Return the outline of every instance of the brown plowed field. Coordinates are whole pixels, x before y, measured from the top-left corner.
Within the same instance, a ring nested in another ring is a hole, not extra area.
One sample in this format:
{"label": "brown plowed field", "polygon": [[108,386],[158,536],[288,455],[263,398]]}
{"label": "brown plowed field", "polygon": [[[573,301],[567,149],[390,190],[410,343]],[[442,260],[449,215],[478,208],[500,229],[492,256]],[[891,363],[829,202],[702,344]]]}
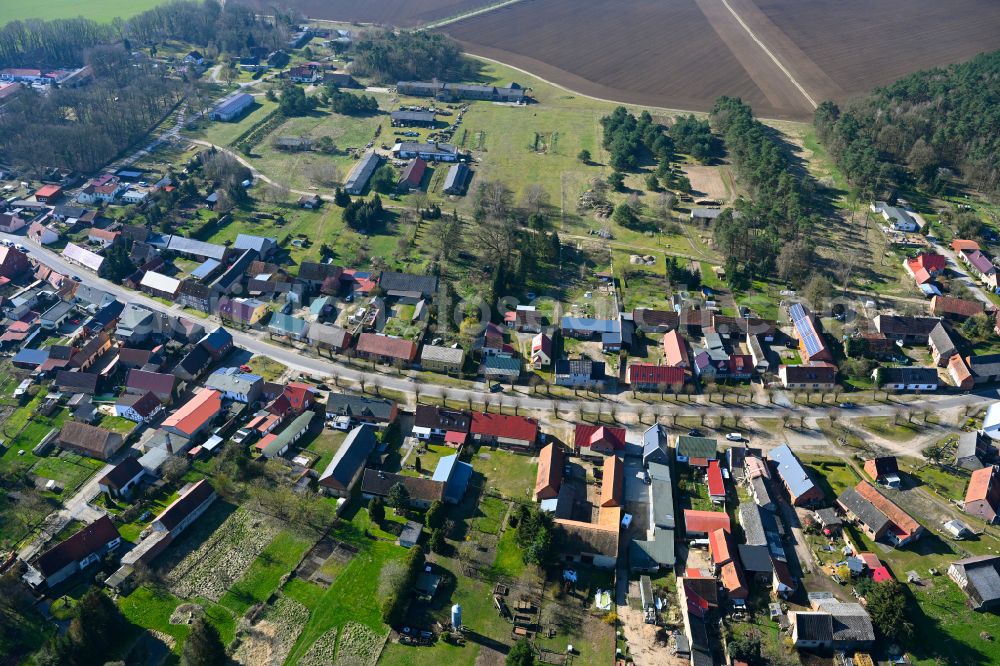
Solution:
{"label": "brown plowed field", "polygon": [[[917,70],[962,61],[982,51],[1000,48],[1000,2],[990,0],[726,0],[746,26],[734,17],[722,0],[528,0],[441,28],[474,53],[509,63],[586,94],[622,101],[705,111],[720,94],[740,95],[762,116],[809,119],[812,107],[792,82],[789,75],[817,102],[827,99],[844,100]],[[788,72],[783,72],[752,37],[759,39]]]}
{"label": "brown plowed field", "polygon": [[[914,71],[965,60],[980,52],[1000,48],[1000,0],[525,0],[442,27],[471,53],[499,60],[582,93],[611,100],[677,109],[706,110],[722,94],[741,96],[763,117],[810,119],[813,101],[844,100]],[[499,0],[285,0],[281,6],[296,8],[314,18],[413,26],[454,16],[494,4]],[[275,0],[250,0],[265,9]]]}
{"label": "brown plowed field", "polygon": [[283,0],[279,2],[272,0],[242,0],[247,4],[254,6],[263,11],[278,4],[283,10],[298,9],[310,18],[411,27],[456,16],[492,4],[496,4],[497,0]]}
{"label": "brown plowed field", "polygon": [[775,26],[786,35],[848,95],[862,93],[916,71],[965,60],[981,52],[1000,48],[1000,1],[988,0],[752,0]]}
{"label": "brown plowed field", "polygon": [[[799,118],[811,112],[805,101],[758,48],[749,49],[733,19],[718,14],[711,23],[694,0],[527,0],[441,28],[461,42],[469,52],[502,61],[580,92],[601,98],[678,109],[707,110],[720,94],[739,95],[768,116]],[[722,37],[737,39],[737,49],[753,66],[745,67]],[[765,83],[763,91],[748,70]],[[721,38],[718,30],[729,28]]]}

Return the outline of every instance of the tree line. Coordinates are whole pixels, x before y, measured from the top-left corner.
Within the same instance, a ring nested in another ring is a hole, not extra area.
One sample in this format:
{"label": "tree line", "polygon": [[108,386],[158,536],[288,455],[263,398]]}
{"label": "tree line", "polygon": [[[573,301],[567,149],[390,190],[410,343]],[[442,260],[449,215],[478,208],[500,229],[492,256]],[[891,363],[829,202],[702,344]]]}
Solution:
{"label": "tree line", "polygon": [[794,175],[787,153],[772,131],[753,117],[752,108],[738,98],[722,97],[715,104],[710,115],[711,124],[722,137],[738,179],[750,192],[752,200],[738,199],[734,208],[725,210],[716,220],[713,234],[715,242],[725,258],[727,279],[734,288],[745,288],[753,278],[765,278],[774,274],[784,244],[802,241],[795,249],[810,256],[812,249],[805,240],[804,232],[821,221],[811,207],[814,185],[808,176]]}
{"label": "tree line", "polygon": [[285,14],[272,21],[260,20],[252,8],[229,1],[224,6],[215,0],[176,0],[141,13],[127,20],[117,18],[106,25],[83,17],[68,19],[11,21],[0,28],[0,67],[69,67],[82,65],[89,50],[101,45],[121,44],[129,51],[136,45],[151,45],[168,40],[178,40],[204,48],[211,48],[220,53],[243,54],[255,45],[274,50],[284,46],[290,34],[289,24],[295,17]]}
{"label": "tree line", "polygon": [[852,185],[875,196],[891,191],[895,186],[912,181],[933,193],[941,192],[947,181],[947,169],[955,170],[972,185],[994,200],[1000,199],[1000,107],[1000,50],[948,68],[917,72],[850,103],[843,109],[831,102],[821,104],[815,114],[814,124],[819,138]]}

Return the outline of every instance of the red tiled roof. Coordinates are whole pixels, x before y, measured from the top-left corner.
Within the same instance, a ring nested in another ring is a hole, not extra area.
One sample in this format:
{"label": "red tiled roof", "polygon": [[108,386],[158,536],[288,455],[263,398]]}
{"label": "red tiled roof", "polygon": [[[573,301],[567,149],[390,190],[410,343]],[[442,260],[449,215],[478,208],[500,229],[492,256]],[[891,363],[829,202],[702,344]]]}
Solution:
{"label": "red tiled roof", "polygon": [[684,516],[686,531],[690,533],[710,533],[718,529],[723,529],[729,533],[731,530],[731,522],[728,514],[720,511],[707,511],[687,509],[684,512]]}
{"label": "red tiled roof", "polygon": [[626,429],[620,428],[582,424],[577,424],[575,431],[575,448],[585,448],[590,447],[601,442],[606,442],[610,443],[615,451],[623,450],[625,447]]}
{"label": "red tiled roof", "polygon": [[723,586],[731,597],[740,598],[745,598],[747,591],[742,572],[739,566],[736,562],[729,562],[723,566],[720,572],[720,578]]}
{"label": "red tiled roof", "polygon": [[533,442],[537,440],[539,428],[537,421],[526,417],[474,412],[472,416],[471,434],[522,440]]}
{"label": "red tiled roof", "polygon": [[720,467],[719,460],[713,460],[708,461],[707,478],[707,483],[710,497],[724,497],[726,493],[724,482]]}
{"label": "red tiled roof", "polygon": [[945,296],[933,296],[931,303],[933,314],[938,315],[955,315],[965,317],[971,317],[984,312],[984,307],[982,303],[976,301],[953,297]]}
{"label": "red tiled roof", "polygon": [[658,385],[673,385],[685,383],[686,375],[684,368],[644,364],[630,364],[628,368],[628,379],[631,384]]}
{"label": "red tiled roof", "polygon": [[562,451],[555,443],[551,443],[542,449],[539,455],[535,489],[535,499],[554,497],[560,487],[563,472],[562,465]]}
{"label": "red tiled roof", "polygon": [[873,505],[881,512],[890,519],[904,538],[916,532],[922,526],[902,509],[879,492],[869,483],[862,481],[855,488],[856,492]]}
{"label": "red tiled roof", "polygon": [[41,197],[46,198],[55,196],[62,192],[62,188],[60,186],[52,184],[47,184],[38,189],[35,194],[36,198]]}
{"label": "red tiled roof", "polygon": [[708,536],[709,543],[709,547],[715,566],[721,566],[733,560],[733,545],[728,531],[721,528],[711,531]]}
{"label": "red tiled roof", "polygon": [[872,571],[872,577],[875,582],[883,582],[893,580],[893,578],[891,574],[886,567],[880,566]]}
{"label": "red tiled roof", "polygon": [[602,478],[600,507],[607,507],[621,506],[622,502],[622,494],[624,482],[624,463],[615,455],[610,455],[604,461]]}
{"label": "red tiled roof", "polygon": [[663,340],[663,345],[666,358],[666,365],[675,367],[679,365],[688,363],[688,348],[686,342],[676,329],[665,333]]}
{"label": "red tiled roof", "polygon": [[197,394],[162,422],[163,427],[172,427],[188,435],[192,435],[208,421],[215,417],[222,409],[221,391],[205,389]]}
{"label": "red tiled roof", "polygon": [[363,333],[358,337],[357,352],[400,359],[412,362],[416,356],[417,350],[415,343],[409,340],[370,333]]}
{"label": "red tiled roof", "polygon": [[955,252],[966,251],[973,251],[981,249],[979,245],[976,241],[963,239],[954,239],[951,243],[951,247]]}
{"label": "red tiled roof", "polygon": [[965,498],[965,502],[970,502],[980,500],[985,500],[989,497],[991,487],[997,477],[996,470],[999,469],[995,466],[988,466],[972,472],[966,494]]}

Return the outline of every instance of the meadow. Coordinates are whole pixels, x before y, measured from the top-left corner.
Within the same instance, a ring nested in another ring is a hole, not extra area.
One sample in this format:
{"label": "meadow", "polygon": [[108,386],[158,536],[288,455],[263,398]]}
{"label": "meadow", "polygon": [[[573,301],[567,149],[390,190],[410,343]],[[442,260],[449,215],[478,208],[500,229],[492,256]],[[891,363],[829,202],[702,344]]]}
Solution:
{"label": "meadow", "polygon": [[103,23],[111,22],[115,17],[128,18],[161,4],[166,0],[102,0],[86,3],[76,0],[4,0],[0,5],[0,25],[14,20],[35,19],[56,19],[75,18],[81,16]]}

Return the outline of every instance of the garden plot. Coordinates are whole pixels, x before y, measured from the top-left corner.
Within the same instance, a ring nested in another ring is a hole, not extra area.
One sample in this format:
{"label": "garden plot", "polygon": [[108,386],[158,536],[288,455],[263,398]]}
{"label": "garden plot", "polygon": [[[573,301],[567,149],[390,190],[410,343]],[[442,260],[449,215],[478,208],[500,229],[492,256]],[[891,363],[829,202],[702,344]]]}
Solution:
{"label": "garden plot", "polygon": [[337,666],[375,666],[378,660],[387,636],[378,634],[366,626],[356,622],[349,622],[344,627],[337,648],[336,657],[333,663]]}
{"label": "garden plot", "polygon": [[233,656],[234,662],[250,666],[266,666],[284,663],[303,628],[309,619],[310,613],[305,606],[287,597],[280,597],[273,605],[265,607],[262,614],[250,626],[242,627],[238,637],[239,645]]}
{"label": "garden plot", "polygon": [[688,164],[681,168],[690,181],[693,195],[700,199],[710,199],[722,203],[728,202],[731,198],[729,189],[724,178],[723,167],[715,166],[708,166]]}
{"label": "garden plot", "polygon": [[172,592],[181,597],[202,596],[217,602],[235,581],[240,579],[255,560],[279,532],[280,528],[272,519],[240,507],[228,517],[211,536],[196,549],[183,558],[165,577]]}
{"label": "garden plot", "polygon": [[298,666],[327,666],[332,662],[336,647],[337,628],[333,628],[328,631],[318,638],[309,649],[305,655],[297,662]]}

